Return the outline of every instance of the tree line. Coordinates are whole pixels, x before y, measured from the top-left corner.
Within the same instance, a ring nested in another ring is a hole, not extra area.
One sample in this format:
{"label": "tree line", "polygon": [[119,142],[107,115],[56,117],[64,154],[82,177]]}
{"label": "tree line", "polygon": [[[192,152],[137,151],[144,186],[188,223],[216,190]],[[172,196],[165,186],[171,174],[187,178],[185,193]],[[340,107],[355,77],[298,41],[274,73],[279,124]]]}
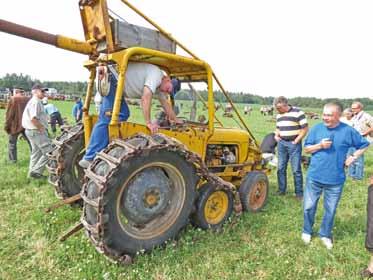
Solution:
{"label": "tree line", "polygon": [[13,74],[7,74],[3,77],[0,78],[0,89],[12,89],[15,87],[21,87],[28,92],[35,83],[40,83],[44,86],[48,88],[55,88],[59,93],[69,95],[75,95],[82,96],[85,94],[87,87],[87,82],[82,82],[78,81],[74,82],[60,81],[44,81],[42,82],[38,79],[32,79],[29,75],[12,73]]}
{"label": "tree line", "polygon": [[[321,108],[325,103],[332,102],[339,102],[344,108],[349,107],[354,100],[362,102],[367,110],[373,110],[373,100],[368,98],[344,99],[333,98],[323,99],[312,97],[297,97],[288,99],[292,105],[300,107]],[[82,82],[78,81],[74,82],[60,81],[43,81],[42,84],[49,88],[56,88],[60,94],[77,95],[82,96],[85,94],[87,87],[87,82]],[[11,89],[14,87],[21,87],[28,91],[34,83],[40,83],[41,81],[37,79],[32,79],[29,75],[12,73],[0,78],[0,88],[7,88]],[[229,92],[231,99],[236,103],[270,105],[273,103],[274,97],[265,97],[249,93],[239,92]],[[177,95],[176,99],[186,100],[190,100],[190,91],[182,89]],[[226,101],[221,91],[214,91],[215,101],[224,103]],[[201,96],[207,101],[207,90],[198,91]]]}

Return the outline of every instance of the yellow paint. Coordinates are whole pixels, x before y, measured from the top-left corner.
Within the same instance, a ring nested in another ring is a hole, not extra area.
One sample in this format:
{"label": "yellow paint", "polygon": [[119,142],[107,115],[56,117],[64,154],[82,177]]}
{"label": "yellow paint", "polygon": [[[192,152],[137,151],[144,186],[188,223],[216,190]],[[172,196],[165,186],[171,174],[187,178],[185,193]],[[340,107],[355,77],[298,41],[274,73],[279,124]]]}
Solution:
{"label": "yellow paint", "polygon": [[204,209],[204,215],[207,223],[211,225],[215,225],[220,223],[223,220],[227,213],[229,205],[229,199],[227,193],[223,191],[214,191],[209,197],[206,202]]}

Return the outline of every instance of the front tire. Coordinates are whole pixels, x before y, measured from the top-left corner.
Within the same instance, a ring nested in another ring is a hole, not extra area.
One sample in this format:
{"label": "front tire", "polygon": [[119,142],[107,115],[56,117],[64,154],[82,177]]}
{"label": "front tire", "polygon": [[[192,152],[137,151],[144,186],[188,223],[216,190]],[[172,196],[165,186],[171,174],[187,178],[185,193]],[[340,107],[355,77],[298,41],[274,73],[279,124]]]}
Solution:
{"label": "front tire", "polygon": [[196,202],[196,211],[193,216],[193,224],[203,229],[217,229],[221,227],[229,218],[232,213],[233,209],[234,201],[233,195],[231,191],[226,189],[222,189],[218,190],[211,183],[207,183],[200,187],[198,198]]}
{"label": "front tire", "polygon": [[247,174],[244,178],[239,188],[240,199],[242,204],[243,210],[251,212],[257,212],[261,210],[265,205],[268,197],[269,185],[268,179],[266,175],[262,172],[258,171],[252,171]]}

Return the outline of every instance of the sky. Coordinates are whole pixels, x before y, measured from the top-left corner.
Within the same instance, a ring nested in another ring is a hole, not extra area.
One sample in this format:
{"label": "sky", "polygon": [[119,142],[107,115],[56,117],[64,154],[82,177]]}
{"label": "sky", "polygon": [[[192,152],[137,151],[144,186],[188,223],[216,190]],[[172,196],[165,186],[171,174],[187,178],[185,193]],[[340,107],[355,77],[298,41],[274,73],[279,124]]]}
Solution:
{"label": "sky", "polygon": [[[248,0],[212,1],[190,0],[186,1],[174,0],[132,0],[131,3],[156,22],[199,57],[210,64],[227,91],[257,94],[263,96],[276,96],[283,95],[288,97],[307,96],[326,98],[333,97],[344,98],[373,97],[373,1],[369,0]],[[87,81],[88,73],[82,65],[89,57],[0,32],[0,78],[7,73],[23,73],[43,81]],[[77,0],[34,0],[30,1],[8,0],[1,4],[0,18],[54,34],[60,34],[82,40],[84,37]],[[109,7],[129,22],[147,26],[122,3],[118,0],[108,0]]]}

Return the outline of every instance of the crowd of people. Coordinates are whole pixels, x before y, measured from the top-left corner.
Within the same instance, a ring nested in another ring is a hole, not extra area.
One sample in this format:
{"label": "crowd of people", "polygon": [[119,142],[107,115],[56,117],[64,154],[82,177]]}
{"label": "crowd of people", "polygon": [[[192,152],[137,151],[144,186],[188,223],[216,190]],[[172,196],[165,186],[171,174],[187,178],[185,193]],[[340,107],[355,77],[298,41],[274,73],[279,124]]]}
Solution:
{"label": "crowd of people", "polygon": [[[261,146],[263,156],[273,165],[277,165],[277,175],[278,195],[285,196],[288,190],[287,169],[289,161],[293,175],[295,198],[303,203],[303,227],[301,233],[301,238],[305,244],[310,244],[314,235],[313,228],[319,199],[323,194],[324,202],[324,211],[318,235],[327,249],[333,249],[333,229],[336,212],[343,190],[346,177],[345,168],[349,169],[346,174],[354,180],[362,180],[364,176],[364,154],[373,138],[373,117],[363,110],[363,104],[357,101],[352,103],[350,108],[344,109],[337,103],[329,103],[324,105],[322,121],[310,128],[305,113],[300,109],[289,104],[287,98],[281,96],[274,99],[273,108],[278,112],[274,131],[265,137]],[[5,129],[9,137],[9,162],[17,162],[17,140],[21,134],[30,146],[30,159],[28,177],[40,180],[45,177],[43,173],[48,160],[47,154],[52,151],[53,147],[48,131],[48,126],[50,122],[52,134],[56,136],[57,124],[61,127],[64,123],[61,114],[56,106],[48,102],[44,89],[39,83],[32,87],[32,98],[23,96],[23,89],[16,88],[8,104],[6,115]],[[126,72],[126,82],[123,97],[140,98],[145,124],[152,134],[158,131],[159,125],[151,119],[151,108],[153,95],[157,97],[169,121],[176,123],[180,122],[167,98],[174,92],[175,84],[158,66],[144,63],[129,63]],[[78,164],[84,168],[88,168],[98,152],[105,148],[109,142],[108,127],[111,119],[118,76],[114,69],[101,65],[98,69],[98,80],[103,86],[100,93],[99,117],[94,127],[84,157]],[[364,275],[373,277],[373,180],[372,178],[368,198],[368,221],[366,247],[372,254],[372,260],[364,271]],[[83,104],[80,98],[76,98],[72,111],[73,120],[77,123],[83,119]],[[125,98],[122,98],[119,116],[119,121],[126,121],[131,114]],[[303,180],[302,163],[302,152],[311,156],[305,180]],[[245,108],[245,114],[250,114],[251,108]],[[275,150],[277,146],[278,161],[275,158]]]}

